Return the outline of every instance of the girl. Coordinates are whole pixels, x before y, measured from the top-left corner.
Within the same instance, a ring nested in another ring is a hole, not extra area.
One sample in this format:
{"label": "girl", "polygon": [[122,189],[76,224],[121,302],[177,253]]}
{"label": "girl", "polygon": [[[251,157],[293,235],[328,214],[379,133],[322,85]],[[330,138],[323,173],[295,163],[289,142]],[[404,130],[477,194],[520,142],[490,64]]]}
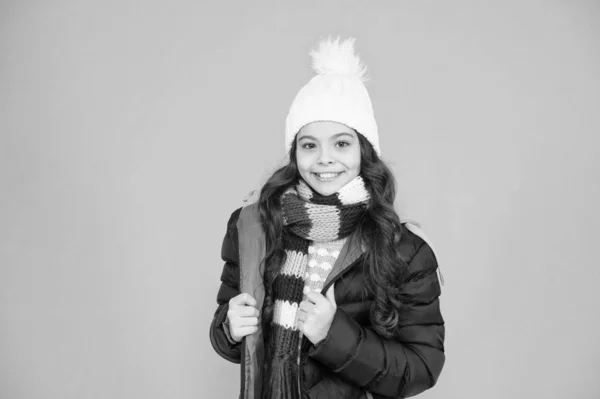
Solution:
{"label": "girl", "polygon": [[439,305],[440,286],[437,275],[437,262],[431,247],[418,234],[420,230],[400,221],[394,209],[395,185],[391,171],[381,160],[377,128],[369,96],[364,86],[365,68],[354,52],[354,38],[343,41],[326,39],[311,54],[316,75],[296,96],[286,119],[285,144],[290,163],[275,172],[262,187],[258,201],[247,204],[231,214],[222,248],[222,257],[225,262],[217,299],[218,307],[211,325],[210,336],[213,347],[224,359],[241,364],[241,398],[297,399],[304,398],[402,398],[416,395],[434,386],[444,365],[444,324]]}

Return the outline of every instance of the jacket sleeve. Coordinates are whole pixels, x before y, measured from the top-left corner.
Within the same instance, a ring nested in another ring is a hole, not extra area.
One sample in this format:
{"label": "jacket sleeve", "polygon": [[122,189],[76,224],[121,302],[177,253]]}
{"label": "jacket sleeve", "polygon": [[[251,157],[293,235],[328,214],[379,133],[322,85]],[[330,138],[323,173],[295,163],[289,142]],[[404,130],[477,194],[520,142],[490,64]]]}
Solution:
{"label": "jacket sleeve", "polygon": [[441,290],[437,276],[437,263],[431,248],[423,241],[408,264],[408,273],[404,283],[399,289],[408,306],[399,322],[394,340],[383,338],[370,327],[362,326],[338,307],[327,337],[309,352],[310,356],[332,370],[346,381],[351,382],[372,393],[375,398],[403,398],[416,395],[434,386],[445,363],[444,342],[445,330],[439,304]]}
{"label": "jacket sleeve", "polygon": [[216,352],[225,359],[235,363],[240,363],[241,356],[239,343],[235,344],[228,338],[228,332],[223,324],[227,317],[228,305],[229,300],[239,294],[239,252],[238,248],[237,223],[241,208],[233,212],[229,220],[226,234],[224,238],[221,250],[221,256],[224,262],[225,262],[221,276],[221,284],[217,296],[217,307],[210,328],[210,337],[211,343]]}

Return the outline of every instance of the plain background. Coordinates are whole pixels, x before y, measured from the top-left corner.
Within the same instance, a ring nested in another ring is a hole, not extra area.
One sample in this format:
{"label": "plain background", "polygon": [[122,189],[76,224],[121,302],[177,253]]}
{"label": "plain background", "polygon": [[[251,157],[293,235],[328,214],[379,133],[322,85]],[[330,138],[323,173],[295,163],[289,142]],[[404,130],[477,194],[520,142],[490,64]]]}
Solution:
{"label": "plain background", "polygon": [[222,265],[220,250],[227,219],[250,190],[257,188],[284,158],[283,126],[292,99],[312,75],[307,54],[321,36],[352,35],[371,76],[368,85],[379,126],[383,154],[398,178],[398,209],[420,222],[437,249],[444,278],[442,309],[447,325],[447,363],[437,386],[420,397],[432,399],[600,398],[600,347],[598,242],[600,225],[600,140],[600,4],[594,1],[304,1],[286,2],[66,1],[1,1],[0,16],[0,399],[163,398],[235,398],[239,388],[239,368],[215,355],[208,337]]}

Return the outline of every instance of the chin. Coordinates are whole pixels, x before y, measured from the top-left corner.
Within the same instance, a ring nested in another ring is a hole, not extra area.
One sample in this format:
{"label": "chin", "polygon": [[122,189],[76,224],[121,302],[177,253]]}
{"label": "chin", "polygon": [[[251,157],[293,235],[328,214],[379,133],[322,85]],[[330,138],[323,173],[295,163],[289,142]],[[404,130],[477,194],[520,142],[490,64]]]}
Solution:
{"label": "chin", "polygon": [[330,185],[324,185],[323,183],[317,182],[312,186],[312,189],[318,193],[323,196],[328,196],[333,194],[340,190],[347,182],[340,184],[339,183]]}
{"label": "chin", "polygon": [[311,172],[307,173],[301,173],[301,176],[304,180],[312,189],[314,191],[322,196],[328,196],[333,194],[337,192],[347,184],[358,175],[349,174],[348,171],[343,171],[337,178],[331,181],[322,181],[318,178]]}

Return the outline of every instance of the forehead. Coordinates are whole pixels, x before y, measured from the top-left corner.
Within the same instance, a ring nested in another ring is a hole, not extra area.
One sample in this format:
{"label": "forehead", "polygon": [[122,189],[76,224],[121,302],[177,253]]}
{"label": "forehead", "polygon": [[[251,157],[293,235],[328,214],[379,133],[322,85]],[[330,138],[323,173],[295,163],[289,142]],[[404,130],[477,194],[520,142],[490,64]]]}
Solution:
{"label": "forehead", "polygon": [[345,133],[352,136],[352,137],[356,137],[356,132],[351,128],[343,124],[337,122],[323,121],[319,121],[317,122],[313,122],[301,128],[298,134],[298,139],[307,136],[311,136],[317,139],[325,139]]}

